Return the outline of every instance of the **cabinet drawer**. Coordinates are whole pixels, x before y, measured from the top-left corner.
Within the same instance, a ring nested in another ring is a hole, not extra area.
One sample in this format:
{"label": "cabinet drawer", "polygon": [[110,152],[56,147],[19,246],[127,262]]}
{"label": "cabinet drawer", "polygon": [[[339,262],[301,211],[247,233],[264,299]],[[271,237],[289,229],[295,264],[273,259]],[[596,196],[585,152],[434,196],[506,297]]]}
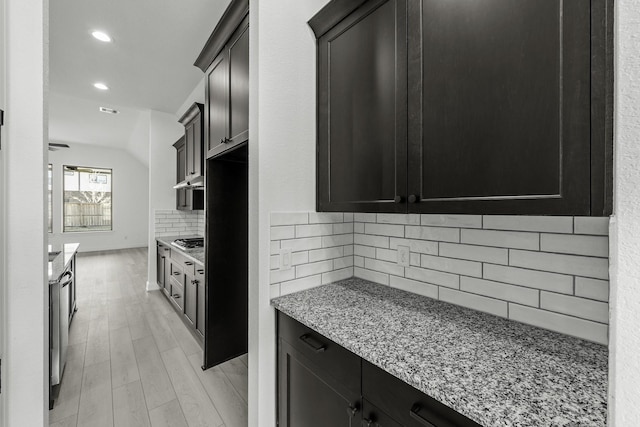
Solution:
{"label": "cabinet drawer", "polygon": [[172,251],[171,258],[173,262],[179,264],[185,274],[191,275],[191,276],[195,275],[195,267],[196,263],[181,253],[177,251]]}
{"label": "cabinet drawer", "polygon": [[176,280],[173,276],[170,281],[171,283],[171,294],[170,296],[172,301],[184,312],[184,289],[183,285]]}
{"label": "cabinet drawer", "polygon": [[362,427],[402,427],[402,425],[400,424],[367,400],[365,398],[363,401],[363,420]]}
{"label": "cabinet drawer", "polygon": [[481,426],[397,378],[368,362],[362,360],[362,392],[366,399],[395,420],[400,424],[407,427],[422,427],[426,426],[437,427],[481,427]]}
{"label": "cabinet drawer", "polygon": [[171,275],[171,279],[177,281],[180,285],[184,286],[184,273],[182,267],[178,264],[172,260],[170,270]]}
{"label": "cabinet drawer", "polygon": [[340,381],[346,388],[359,394],[360,386],[361,358],[325,337],[286,315],[279,312],[279,337],[284,340],[319,368],[328,373]]}

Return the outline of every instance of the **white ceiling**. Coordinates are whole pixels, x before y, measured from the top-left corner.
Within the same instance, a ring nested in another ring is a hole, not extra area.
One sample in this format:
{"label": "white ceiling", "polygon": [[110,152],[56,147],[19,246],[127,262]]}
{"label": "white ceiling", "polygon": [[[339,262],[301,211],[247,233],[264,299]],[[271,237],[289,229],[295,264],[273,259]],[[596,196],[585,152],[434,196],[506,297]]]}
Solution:
{"label": "white ceiling", "polygon": [[[142,111],[153,110],[176,114],[204,75],[193,63],[228,4],[230,0],[55,0],[50,3],[50,139],[123,148],[128,142]],[[105,31],[113,38],[113,43],[99,42],[90,35],[93,30]],[[117,109],[122,112],[116,116],[98,112],[99,105]],[[99,91],[92,86],[99,80],[111,88],[107,91]]]}

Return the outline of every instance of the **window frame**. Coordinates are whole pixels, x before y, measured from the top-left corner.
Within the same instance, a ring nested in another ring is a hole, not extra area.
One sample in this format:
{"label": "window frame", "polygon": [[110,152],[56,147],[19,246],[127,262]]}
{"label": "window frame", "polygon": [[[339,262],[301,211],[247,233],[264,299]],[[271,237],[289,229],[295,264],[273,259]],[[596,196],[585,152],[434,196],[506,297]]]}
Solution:
{"label": "window frame", "polygon": [[[62,166],[62,222],[62,233],[69,233],[73,234],[80,233],[109,233],[114,231],[113,224],[113,168],[105,167],[83,166],[64,164]],[[110,211],[110,229],[94,229],[68,230],[66,224],[66,206],[65,195],[66,191],[65,184],[65,171],[70,170],[78,173],[78,189],[80,182],[80,173],[88,173],[85,171],[78,171],[78,169],[86,169],[95,171],[98,173],[102,172],[110,174],[110,202],[111,206]]]}

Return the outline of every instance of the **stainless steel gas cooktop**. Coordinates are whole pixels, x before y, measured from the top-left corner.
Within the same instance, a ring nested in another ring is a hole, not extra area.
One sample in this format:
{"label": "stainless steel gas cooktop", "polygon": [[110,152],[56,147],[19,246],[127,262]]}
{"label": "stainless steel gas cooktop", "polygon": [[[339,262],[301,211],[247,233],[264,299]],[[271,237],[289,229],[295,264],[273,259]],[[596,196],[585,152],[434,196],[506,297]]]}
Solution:
{"label": "stainless steel gas cooktop", "polygon": [[196,249],[204,247],[204,238],[181,238],[173,241],[171,244],[176,247],[185,250]]}

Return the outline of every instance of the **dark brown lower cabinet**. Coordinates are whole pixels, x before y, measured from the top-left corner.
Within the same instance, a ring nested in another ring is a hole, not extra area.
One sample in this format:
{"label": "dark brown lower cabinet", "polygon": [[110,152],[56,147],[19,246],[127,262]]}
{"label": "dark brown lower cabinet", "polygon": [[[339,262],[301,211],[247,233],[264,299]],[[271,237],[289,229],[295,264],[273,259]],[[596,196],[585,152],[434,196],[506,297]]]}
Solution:
{"label": "dark brown lower cabinet", "polygon": [[205,323],[205,272],[204,268],[196,267],[197,294],[197,298],[196,331],[198,335],[201,339],[204,339]]}
{"label": "dark brown lower cabinet", "polygon": [[285,427],[363,426],[368,427],[481,427],[478,424],[370,363],[288,316],[278,312],[278,407],[279,425]]}
{"label": "dark brown lower cabinet", "polygon": [[194,277],[189,275],[185,275],[185,309],[184,307],[185,320],[194,328],[196,323],[197,307],[197,282]]}
{"label": "dark brown lower cabinet", "polygon": [[303,426],[308,427],[347,427],[360,425],[361,418],[360,409],[360,358],[290,318],[280,315],[279,360],[279,425],[283,427]]}

